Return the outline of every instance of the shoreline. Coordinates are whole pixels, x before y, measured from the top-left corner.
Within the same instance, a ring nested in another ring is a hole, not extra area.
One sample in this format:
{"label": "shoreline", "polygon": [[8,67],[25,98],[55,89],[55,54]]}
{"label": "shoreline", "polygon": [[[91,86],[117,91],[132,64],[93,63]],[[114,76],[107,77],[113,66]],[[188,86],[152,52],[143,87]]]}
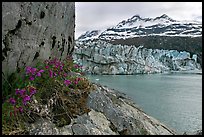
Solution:
{"label": "shoreline", "polygon": [[200,70],[190,70],[176,71],[171,70],[171,71],[156,72],[152,73],[143,73],[129,74],[103,74],[99,73],[101,74],[93,73],[95,74],[84,72],[82,72],[86,75],[101,75],[99,76],[108,75],[125,75],[123,76],[128,75],[147,75],[162,74],[169,74],[173,73],[188,74],[195,74],[202,75],[202,69]]}
{"label": "shoreline", "polygon": [[121,98],[125,100],[125,102],[128,102],[132,105],[142,113],[151,119],[153,119],[154,122],[155,120],[161,124],[163,128],[165,128],[169,131],[173,133],[175,135],[202,135],[202,129],[199,129],[194,131],[190,131],[180,132],[171,127],[170,127],[162,122],[156,118],[152,116],[147,113],[139,106],[134,102],[132,98],[125,93],[123,93],[123,92],[116,89],[110,87],[106,85],[102,85],[98,83],[93,82],[91,83],[100,87],[103,87],[105,89],[110,90],[114,92],[116,92],[114,93],[120,96],[120,98]]}
{"label": "shoreline", "polygon": [[[202,70],[198,70],[196,71],[178,71],[174,72],[176,71],[168,72],[169,75],[170,74],[174,75],[181,74],[191,74],[195,75],[193,74],[198,75],[196,74],[201,75],[202,75]],[[186,134],[190,134],[188,135],[193,134],[194,134],[199,131],[201,130],[199,129],[193,129],[195,130],[183,131],[177,131],[177,134],[183,135],[184,133]],[[120,89],[114,89],[114,87],[109,86],[105,84],[102,84],[103,86],[109,88],[109,89],[117,91],[123,94],[125,94],[125,96],[128,96],[128,94],[119,90]],[[101,84],[100,82],[97,81],[100,81],[100,76],[104,76],[102,75],[101,74],[98,78],[95,74],[96,78],[91,82],[93,83],[102,85]],[[164,74],[167,74],[168,73],[157,73],[158,74],[162,74],[160,75]],[[141,107],[138,108],[142,109]],[[141,73],[140,75],[142,75]],[[202,130],[201,131],[202,133]]]}

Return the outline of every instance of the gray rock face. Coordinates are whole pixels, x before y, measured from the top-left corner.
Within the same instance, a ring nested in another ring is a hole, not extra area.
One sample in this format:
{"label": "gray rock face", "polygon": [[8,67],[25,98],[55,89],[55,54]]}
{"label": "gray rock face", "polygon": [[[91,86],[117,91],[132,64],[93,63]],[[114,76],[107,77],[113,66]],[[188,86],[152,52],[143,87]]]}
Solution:
{"label": "gray rock face", "polygon": [[43,59],[47,59],[51,56],[55,56],[63,58],[67,55],[71,55],[74,45],[73,43],[74,39],[75,17],[75,2],[3,2],[2,5],[2,68],[4,69],[1,71],[5,74],[10,74],[19,68],[35,64],[38,60]]}
{"label": "gray rock face", "polygon": [[191,58],[190,52],[173,50],[152,49],[148,49],[141,46],[137,47],[134,45],[129,46],[127,45],[114,45],[104,41],[98,40],[94,41],[82,42],[77,41],[74,52],[74,60],[82,65],[83,65],[83,69],[86,73],[97,74],[128,74],[159,73],[167,71],[178,71],[193,70],[197,70],[201,68],[199,63],[197,63],[197,55],[193,54]]}
{"label": "gray rock face", "polygon": [[90,109],[90,111],[76,118],[71,119],[71,123],[62,127],[57,127],[48,119],[43,118],[27,126],[28,128],[29,134],[34,135],[176,135],[175,131],[167,127],[161,123],[157,120],[150,116],[149,116],[134,104],[131,99],[124,94],[119,92],[100,85],[95,85],[97,89],[91,92],[88,97],[87,105]]}

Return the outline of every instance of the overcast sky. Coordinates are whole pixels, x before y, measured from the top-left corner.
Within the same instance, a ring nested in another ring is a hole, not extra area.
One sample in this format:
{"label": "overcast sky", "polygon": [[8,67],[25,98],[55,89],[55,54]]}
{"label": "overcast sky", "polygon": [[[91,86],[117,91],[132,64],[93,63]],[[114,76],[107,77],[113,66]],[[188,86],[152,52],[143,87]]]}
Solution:
{"label": "overcast sky", "polygon": [[173,19],[178,20],[191,20],[202,21],[202,2],[75,2],[76,20],[75,37],[76,39],[83,33],[90,30],[104,30],[108,28],[116,25],[120,22],[129,18],[130,18],[135,15],[139,15],[143,18],[154,18],[163,14],[166,14]]}

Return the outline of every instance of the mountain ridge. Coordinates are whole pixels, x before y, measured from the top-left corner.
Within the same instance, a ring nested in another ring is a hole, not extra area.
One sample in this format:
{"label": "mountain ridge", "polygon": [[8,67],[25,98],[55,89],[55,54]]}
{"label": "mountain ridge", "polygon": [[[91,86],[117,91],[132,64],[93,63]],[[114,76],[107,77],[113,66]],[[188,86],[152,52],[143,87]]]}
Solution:
{"label": "mountain ridge", "polygon": [[[98,30],[88,31],[79,36],[77,40],[80,41],[94,40],[95,39],[108,40],[125,39],[137,37],[152,36],[168,36],[175,37],[173,36],[186,37],[198,37],[202,36],[202,23],[195,21],[178,21],[173,19],[167,15],[166,14],[162,14],[161,16],[153,18],[143,18],[139,15],[137,14],[128,19],[120,22],[115,26],[108,28],[104,31]],[[97,31],[98,33],[94,35],[92,33]]]}

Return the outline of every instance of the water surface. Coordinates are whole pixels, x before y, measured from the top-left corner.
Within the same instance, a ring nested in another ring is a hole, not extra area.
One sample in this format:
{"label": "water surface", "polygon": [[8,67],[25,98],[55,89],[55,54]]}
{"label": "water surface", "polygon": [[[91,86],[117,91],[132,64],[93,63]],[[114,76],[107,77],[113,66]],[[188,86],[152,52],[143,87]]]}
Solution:
{"label": "water surface", "polygon": [[185,132],[190,133],[200,129],[202,129],[202,75],[196,74],[174,73],[168,73],[168,74],[130,75],[88,75],[87,77],[92,81],[118,90],[130,96],[137,105],[141,108],[148,114],[154,117],[171,128],[175,129],[179,133]]}

